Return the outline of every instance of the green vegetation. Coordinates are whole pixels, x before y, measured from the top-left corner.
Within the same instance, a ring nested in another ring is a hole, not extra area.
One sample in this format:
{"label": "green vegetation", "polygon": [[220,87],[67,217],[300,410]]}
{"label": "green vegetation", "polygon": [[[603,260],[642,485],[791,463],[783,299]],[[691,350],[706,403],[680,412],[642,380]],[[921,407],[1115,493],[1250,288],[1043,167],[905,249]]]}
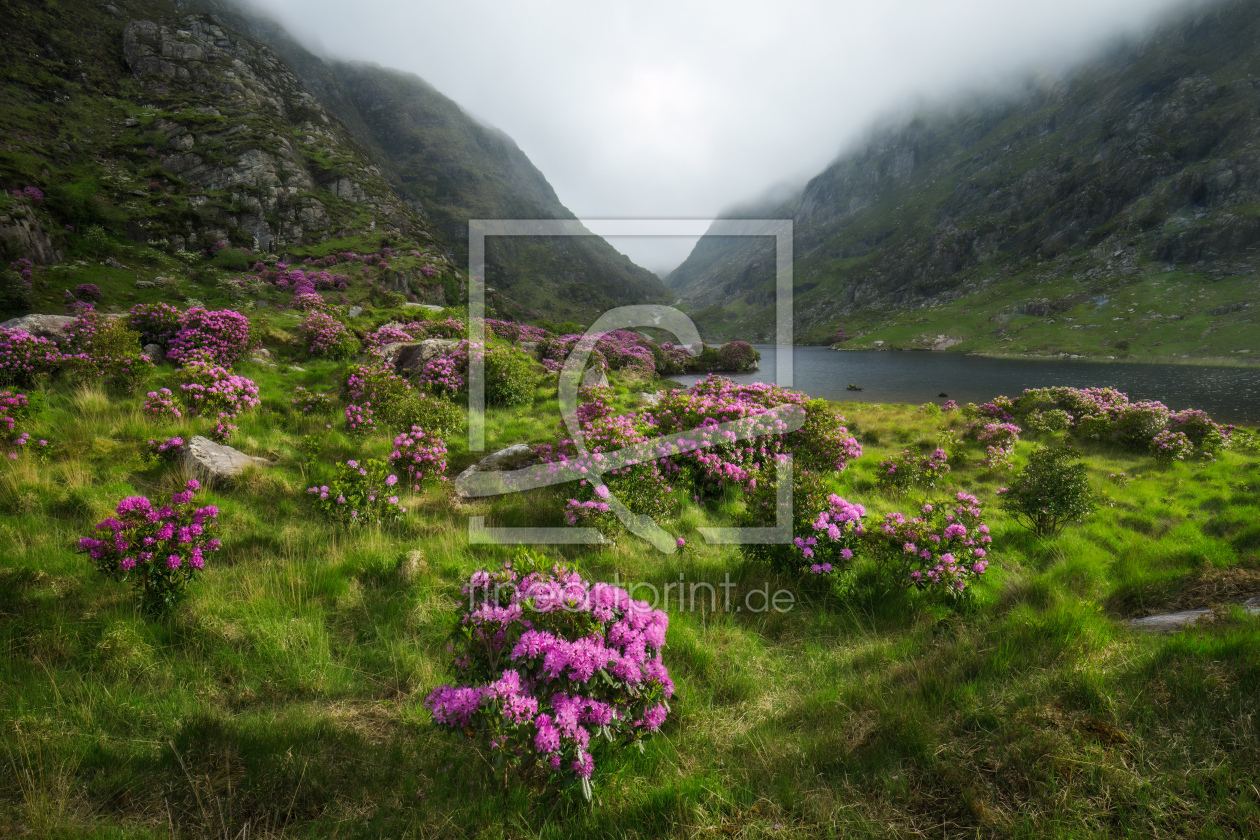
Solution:
{"label": "green vegetation", "polygon": [[[1229,605],[1188,633],[1152,638],[1124,628],[1124,617],[1237,600],[1260,589],[1256,454],[1225,451],[1218,459],[1159,466],[1149,457],[1085,443],[1086,479],[1103,504],[1086,522],[1042,540],[1001,513],[994,493],[1011,474],[979,467],[977,448],[957,449],[933,493],[972,492],[983,502],[993,534],[990,571],[960,603],[862,587],[843,597],[828,582],[779,576],[731,548],[707,546],[694,530],[738,521],[748,498],[738,492],[680,509],[688,551],[666,558],[630,537],[609,548],[558,547],[548,552],[595,579],[735,581],[734,604],[767,585],[797,596],[789,612],[671,611],[665,659],[679,688],[662,735],[598,774],[596,802],[589,810],[577,796],[532,804],[522,790],[503,791],[461,736],[431,728],[421,701],[446,675],[445,637],[469,573],[512,557],[512,548],[468,545],[467,516],[483,515],[488,526],[554,525],[565,488],[459,503],[445,484],[400,494],[408,512],[397,521],[350,529],[323,520],[305,489],[346,460],[389,456],[388,434],[351,437],[290,405],[293,388],[325,389],[341,366],[315,360],[303,371],[240,365],[261,387],[262,408],[239,416],[233,445],[278,462],[198,494],[198,504],[217,504],[223,544],[169,620],[144,619],[126,586],[103,582],[74,544],[126,494],[168,495],[184,485],[179,468],[146,458],[148,438],[201,431],[194,420],[157,425],[142,416],[139,398],[111,398],[91,387],[49,387],[34,433],[52,443],[46,462],[25,455],[0,467],[0,634],[6,654],[0,666],[3,758],[11,770],[0,776],[0,821],[40,836],[214,837],[255,836],[491,836],[516,837],[891,836],[1116,837],[1248,835],[1260,831],[1260,797],[1251,788],[1260,735],[1248,722],[1260,684],[1260,622]],[[928,452],[964,422],[957,415],[929,416],[909,407],[845,404],[849,425],[866,444],[866,454],[826,486],[876,513],[904,509],[906,492],[880,490],[877,464],[907,448]],[[553,385],[543,384],[529,407],[489,410],[488,446],[554,440],[559,421]],[[452,474],[472,461],[459,433],[447,437]],[[617,411],[634,405],[629,387],[617,385]],[[1020,442],[1016,460],[1022,466],[1036,444]]]}

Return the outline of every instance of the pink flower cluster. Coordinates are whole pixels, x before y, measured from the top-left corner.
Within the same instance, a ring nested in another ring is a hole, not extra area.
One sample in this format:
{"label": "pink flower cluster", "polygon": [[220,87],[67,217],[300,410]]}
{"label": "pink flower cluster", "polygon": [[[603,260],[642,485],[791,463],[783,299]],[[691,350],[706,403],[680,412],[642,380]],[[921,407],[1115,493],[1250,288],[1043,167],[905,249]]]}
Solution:
{"label": "pink flower cluster", "polygon": [[44,197],[42,191],[36,187],[32,186],[27,186],[20,190],[15,189],[10,192],[15,197],[28,199],[35,202],[42,202]]}
{"label": "pink flower cluster", "polygon": [[1001,468],[1009,467],[1022,428],[1009,422],[992,422],[976,421],[966,425],[964,436],[975,440],[986,447],[986,456],[980,460],[979,464],[984,467]]}
{"label": "pink flower cluster", "polygon": [[881,487],[903,490],[911,486],[934,488],[942,476],[951,469],[948,463],[948,454],[942,449],[938,448],[927,456],[921,456],[909,450],[903,450],[900,455],[880,462],[876,473],[877,481]]}
{"label": "pink flower cluster", "polygon": [[126,497],[116,506],[116,515],[97,524],[96,529],[103,538],[85,537],[79,540],[78,547],[88,553],[99,571],[111,578],[131,582],[138,593],[145,613],[156,614],[167,611],[183,593],[190,579],[204,567],[206,553],[220,550],[221,542],[213,536],[217,528],[218,509],[214,504],[196,508],[192,500],[200,485],[196,480],[189,480],[184,491],[173,494],[170,505],[157,506],[145,496]]}
{"label": "pink flower cluster", "polygon": [[921,589],[932,589],[950,594],[961,594],[974,579],[984,574],[988,566],[987,547],[992,541],[989,528],[983,521],[981,505],[973,495],[959,491],[956,497],[957,505],[948,513],[948,504],[943,502],[925,504],[917,515],[909,519],[899,513],[889,514],[869,528],[873,551],[895,578],[906,581]]}
{"label": "pink flower cluster", "polygon": [[331,409],[332,401],[329,396],[321,392],[313,392],[302,386],[296,386],[291,404],[304,415],[324,415]]}
{"label": "pink flower cluster", "polygon": [[0,384],[33,385],[39,376],[52,374],[58,370],[63,360],[63,355],[55,343],[43,337],[38,337],[19,329],[0,328]]}
{"label": "pink flower cluster", "polygon": [[151,438],[147,443],[151,455],[156,458],[168,460],[173,460],[183,453],[185,448],[185,442],[182,437],[176,436],[159,441]]}
{"label": "pink flower cluster", "polygon": [[508,565],[496,572],[476,571],[464,589],[467,602],[461,609],[454,670],[459,683],[435,688],[425,702],[436,724],[479,736],[509,771],[539,783],[577,781],[589,798],[596,751],[635,742],[659,729],[667,717],[674,687],[661,657],[668,625],[666,614],[630,597],[624,589],[583,580],[578,574],[558,566],[548,571],[527,568],[517,570]]}
{"label": "pink flower cluster", "polygon": [[413,425],[410,429],[394,438],[394,449],[388,459],[391,467],[406,475],[414,490],[419,491],[420,485],[427,477],[445,480],[444,474],[447,468],[447,448],[445,443],[437,437],[426,433],[421,427]]}
{"label": "pink flower cluster", "polygon": [[[32,412],[29,399],[25,394],[5,390],[0,392],[0,434],[7,438],[12,435],[9,444],[15,448],[6,454],[11,459],[17,459],[17,452],[27,445],[31,436],[29,432],[19,429],[20,422],[30,419]],[[47,441],[40,441],[40,446],[47,446]]]}
{"label": "pink flower cluster", "polygon": [[129,326],[141,333],[143,341],[160,344],[166,352],[166,358],[177,364],[185,365],[198,358],[208,358],[218,365],[230,367],[240,360],[250,348],[250,325],[247,316],[233,310],[208,310],[199,307],[180,312],[166,303],[134,306],[129,317]]}
{"label": "pink flower cluster", "polygon": [[226,368],[204,361],[194,361],[185,368],[184,381],[180,385],[182,402],[191,416],[231,418],[248,408],[257,407],[260,403],[258,386],[247,378],[232,374]]}
{"label": "pink flower cluster", "polygon": [[313,357],[345,358],[353,354],[357,346],[357,342],[350,334],[344,323],[328,314],[318,311],[313,311],[299,324],[297,329],[307,353]]}
{"label": "pink flower cluster", "polygon": [[836,494],[828,496],[828,507],[819,513],[811,525],[818,536],[795,537],[793,543],[805,559],[815,561],[809,565],[809,571],[814,574],[830,574],[848,569],[860,540],[864,533],[862,521],[867,512],[862,505],[851,503]]}
{"label": "pink flower cluster", "polygon": [[168,389],[164,387],[156,391],[148,392],[142,406],[143,410],[147,416],[154,420],[171,419],[178,419],[182,417],[182,413],[176,404],[174,394]]}

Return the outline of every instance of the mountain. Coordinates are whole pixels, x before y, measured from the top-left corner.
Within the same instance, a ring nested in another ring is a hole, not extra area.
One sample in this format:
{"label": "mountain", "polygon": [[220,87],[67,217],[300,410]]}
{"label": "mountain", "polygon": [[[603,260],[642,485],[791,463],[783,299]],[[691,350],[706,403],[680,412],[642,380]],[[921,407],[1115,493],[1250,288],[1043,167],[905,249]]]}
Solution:
{"label": "mountain", "polygon": [[[798,342],[849,340],[844,345],[1097,355],[1219,355],[1247,350],[1258,341],[1251,318],[1260,216],[1260,5],[1230,1],[1181,15],[1141,42],[1120,47],[1064,79],[1031,81],[1020,93],[962,103],[876,132],[860,147],[842,156],[785,201],[742,208],[733,217],[791,218],[794,223],[795,330]],[[709,337],[767,339],[773,336],[774,253],[766,241],[705,237],[667,280]]]}
{"label": "mountain", "polygon": [[[330,60],[311,53],[275,24],[232,4],[205,0],[143,0],[27,2],[4,1],[7,38],[0,44],[3,142],[0,146],[0,235],[10,259],[23,255],[48,264],[83,250],[82,237],[95,230],[174,252],[203,250],[220,240],[260,252],[292,256],[312,247],[354,246],[365,238],[420,249],[448,273],[466,264],[467,221],[471,218],[573,218],[542,175],[508,136],[477,121],[417,77],[369,65]],[[519,316],[584,321],[614,305],[660,299],[667,293],[659,280],[595,236],[559,241],[489,242],[487,268],[492,310]],[[399,288],[432,297],[419,274],[399,279]],[[28,186],[44,194],[35,204],[8,195]]]}

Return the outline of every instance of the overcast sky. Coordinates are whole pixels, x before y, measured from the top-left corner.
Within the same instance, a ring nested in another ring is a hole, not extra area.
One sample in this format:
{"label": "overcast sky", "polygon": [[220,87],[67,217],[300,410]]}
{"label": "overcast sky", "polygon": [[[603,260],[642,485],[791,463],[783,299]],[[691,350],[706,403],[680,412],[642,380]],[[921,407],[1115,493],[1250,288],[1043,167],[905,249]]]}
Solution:
{"label": "overcast sky", "polygon": [[[724,208],[757,197],[776,185],[804,183],[882,118],[920,103],[943,103],[960,92],[997,88],[1028,72],[1058,73],[1093,54],[1114,38],[1141,33],[1181,0],[803,0],[700,2],[693,0],[534,0],[528,3],[497,0],[254,0],[312,48],[339,57],[372,61],[418,74],[480,119],[507,131],[549,180],[562,200],[580,218],[711,218]],[[686,256],[693,241],[617,238],[612,243],[648,269],[672,268]]]}

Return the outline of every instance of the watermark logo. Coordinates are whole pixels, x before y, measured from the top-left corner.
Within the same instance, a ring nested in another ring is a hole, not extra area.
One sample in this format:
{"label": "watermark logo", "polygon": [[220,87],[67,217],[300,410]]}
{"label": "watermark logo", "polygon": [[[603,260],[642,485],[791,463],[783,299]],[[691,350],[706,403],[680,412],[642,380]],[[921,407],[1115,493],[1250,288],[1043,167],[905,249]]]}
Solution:
{"label": "watermark logo", "polygon": [[[560,464],[544,464],[503,472],[471,472],[456,481],[465,496],[488,497],[583,479],[601,485],[603,473],[658,459],[799,429],[805,420],[802,409],[788,404],[754,417],[657,438],[613,452],[589,452],[576,417],[578,388],[589,356],[602,336],[615,330],[653,327],[671,332],[682,347],[698,347],[701,339],[693,321],[683,312],[668,306],[645,305],[616,308],[605,313],[585,332],[564,363],[559,378],[559,400],[564,421],[578,449],[577,457]],[[774,383],[784,387],[792,385],[792,224],[790,220],[636,220],[632,221],[526,220],[472,220],[469,224],[469,308],[470,344],[485,344],[485,241],[488,236],[593,236],[586,224],[598,224],[603,235],[698,236],[702,235],[774,237],[776,276],[776,345]],[[791,542],[792,464],[790,455],[776,464],[776,525],[762,528],[699,528],[701,534],[709,544],[785,544]],[[603,538],[597,529],[585,527],[539,527],[489,528],[481,515],[468,520],[471,544],[599,544]],[[483,354],[469,355],[469,451],[485,451],[485,367]],[[677,550],[676,540],[650,517],[634,513],[612,495],[605,501],[626,529],[666,554]]]}

